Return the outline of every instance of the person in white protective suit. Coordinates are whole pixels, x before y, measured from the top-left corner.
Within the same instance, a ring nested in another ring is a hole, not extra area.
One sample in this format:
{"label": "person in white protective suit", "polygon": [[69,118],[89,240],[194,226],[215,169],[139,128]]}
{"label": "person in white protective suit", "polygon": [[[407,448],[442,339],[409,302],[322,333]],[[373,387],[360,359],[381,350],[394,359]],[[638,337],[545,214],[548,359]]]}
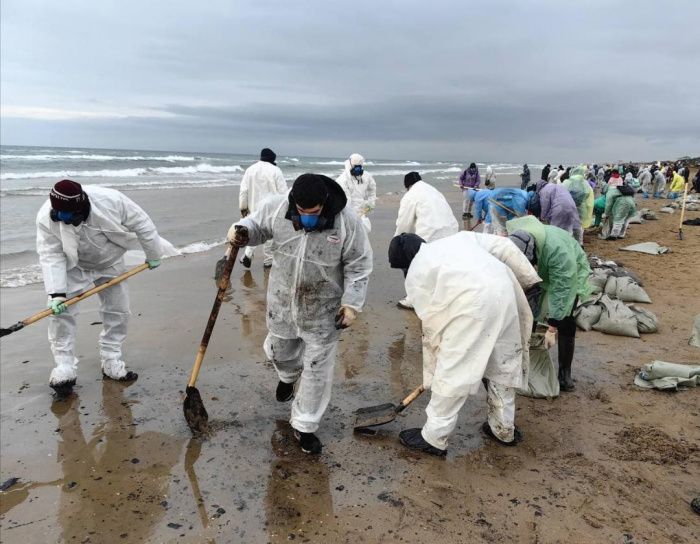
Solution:
{"label": "person in white protective suit", "polygon": [[426,245],[414,234],[404,234],[392,240],[389,251],[391,267],[407,270],[406,288],[423,326],[423,385],[431,390],[431,398],[426,410],[427,420],[423,428],[406,429],[400,433],[400,441],[409,448],[440,456],[445,456],[449,436],[455,429],[459,411],[469,396],[476,394],[483,382],[487,390],[488,418],[481,428],[485,435],[503,445],[515,445],[523,437],[514,424],[516,389],[527,384],[529,339],[532,331],[533,317],[524,291],[541,281],[531,264],[511,241],[501,236],[467,232],[461,232]]}
{"label": "person in white protective suit", "polygon": [[345,163],[345,168],[343,172],[336,180],[343,190],[348,200],[350,206],[360,217],[367,232],[371,232],[371,223],[368,216],[376,206],[376,183],[372,175],[364,171],[365,160],[363,156],[354,152]]}
{"label": "person in white protective suit", "polygon": [[[126,251],[138,247],[137,239],[146,255],[146,261],[151,269],[158,267],[166,245],[171,255],[177,253],[170,244],[161,239],[151,219],[139,206],[123,194],[115,190],[97,186],[84,186],[70,180],[62,180],[55,184],[47,200],[37,214],[37,247],[49,308],[54,312],[49,321],[49,340],[55,363],[48,382],[58,396],[68,396],[76,382],[78,360],[75,354],[76,320],[79,305],[66,306],[64,302],[92,286],[104,283],[126,271],[123,256]],[[128,318],[130,314],[127,283],[120,283],[99,293],[101,318],[103,327],[99,340],[100,354],[103,376],[125,382],[135,381],[139,375],[128,370],[122,358],[122,344],[126,338]]]}
{"label": "person in white protective suit", "polygon": [[[395,236],[405,233],[414,233],[427,242],[431,242],[459,232],[459,227],[451,208],[443,194],[431,185],[423,181],[418,172],[410,172],[404,176],[404,184],[407,191],[401,199],[396,224]],[[406,309],[414,309],[407,296],[396,304],[400,307]]]}
{"label": "person in white protective suit", "polygon": [[[256,212],[231,226],[227,238],[237,246],[254,245],[273,239],[273,262],[267,292],[267,320],[268,334],[264,343],[265,353],[276,369],[279,380],[275,397],[280,403],[293,399],[290,422],[303,451],[307,453],[321,453],[322,444],[315,434],[330,400],[335,360],[340,330],[351,325],[363,307],[373,260],[372,251],[367,234],[356,213],[347,207],[347,198],[339,185],[325,175],[303,174],[297,178],[288,196],[274,196],[265,200]],[[294,387],[297,380],[299,384],[295,396]]]}
{"label": "person in white protective suit", "polygon": [[[247,168],[242,179],[239,194],[239,207],[242,218],[257,210],[261,202],[270,195],[286,194],[288,188],[282,171],[275,163],[276,155],[270,148],[264,148],[261,152],[259,161]],[[252,246],[247,246],[240,261],[246,268],[250,268],[256,247]],[[269,268],[272,264],[271,241],[267,241],[263,247],[264,261],[264,267]]]}
{"label": "person in white protective suit", "polygon": [[486,173],[484,179],[484,186],[490,189],[495,189],[496,185],[496,175],[494,171],[493,172],[493,167],[489,165],[486,170]]}

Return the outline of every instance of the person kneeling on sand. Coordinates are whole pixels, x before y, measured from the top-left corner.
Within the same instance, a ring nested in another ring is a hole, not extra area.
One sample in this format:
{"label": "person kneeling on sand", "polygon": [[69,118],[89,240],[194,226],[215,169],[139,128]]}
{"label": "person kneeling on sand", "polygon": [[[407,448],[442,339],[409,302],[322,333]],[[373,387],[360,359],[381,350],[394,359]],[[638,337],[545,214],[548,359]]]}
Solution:
{"label": "person kneeling on sand", "polygon": [[[151,219],[138,205],[118,191],[97,186],[82,187],[78,182],[63,180],[55,184],[48,198],[37,214],[37,249],[49,306],[53,313],[49,322],[49,340],[56,365],[51,373],[49,384],[59,397],[68,396],[76,382],[78,360],[75,353],[78,305],[66,306],[65,301],[92,286],[104,283],[125,272],[124,254],[129,249],[134,249],[137,238],[146,255],[146,261],[151,269],[158,267],[166,246],[170,254],[176,253],[170,244],[161,239]],[[103,377],[130,383],[139,377],[135,372],[127,371],[122,356],[122,344],[126,338],[128,318],[130,314],[127,283],[119,283],[99,293],[100,303],[100,315],[103,327],[99,340]]]}
{"label": "person kneeling on sand", "polygon": [[431,398],[426,410],[427,420],[423,428],[406,429],[400,433],[400,441],[409,448],[439,456],[445,456],[449,437],[455,429],[459,411],[469,396],[476,394],[483,382],[487,389],[488,419],[481,428],[487,436],[504,445],[515,445],[522,437],[514,422],[516,389],[527,384],[528,354],[533,318],[524,290],[541,281],[533,267],[513,243],[505,237],[469,232],[461,232],[427,244],[415,234],[403,234],[392,239],[389,250],[389,260],[392,268],[403,269],[406,274],[406,290],[422,323],[423,333],[423,385],[431,390]]}
{"label": "person kneeling on sand", "polygon": [[[418,172],[410,172],[404,176],[404,184],[407,191],[401,199],[396,224],[395,236],[405,233],[414,233],[427,242],[431,242],[459,232],[459,227],[451,208],[443,194],[431,185],[423,181]],[[398,306],[405,309],[413,309],[412,305],[407,297],[398,302]]]}
{"label": "person kneeling on sand", "polygon": [[510,239],[536,268],[542,280],[540,298],[537,304],[539,315],[534,317],[539,320],[546,319],[549,326],[544,338],[544,348],[549,349],[558,343],[559,371],[560,390],[566,392],[575,390],[571,372],[575,346],[576,323],[573,315],[579,301],[585,302],[590,294],[589,276],[591,272],[585,252],[565,231],[557,227],[543,225],[533,215],[508,221],[506,225]]}
{"label": "person kneeling on sand", "polygon": [[[349,327],[363,307],[373,263],[372,251],[366,231],[356,213],[347,207],[347,199],[341,187],[331,179],[323,175],[303,174],[296,179],[289,194],[272,196],[264,201],[257,211],[230,227],[227,239],[238,247],[274,241],[267,296],[267,320],[268,334],[264,343],[264,352],[275,367],[279,378],[276,394],[277,402],[287,402],[293,398],[290,423],[304,453],[322,453],[322,444],[315,434],[330,400],[336,354],[341,329]],[[295,397],[294,386],[298,380],[299,384]]]}
{"label": "person kneeling on sand", "polygon": [[620,177],[610,179],[610,187],[606,195],[605,210],[602,216],[602,228],[599,237],[605,240],[614,240],[625,237],[630,220],[636,213],[636,204],[634,198],[635,192],[633,188],[624,183],[620,182]]}

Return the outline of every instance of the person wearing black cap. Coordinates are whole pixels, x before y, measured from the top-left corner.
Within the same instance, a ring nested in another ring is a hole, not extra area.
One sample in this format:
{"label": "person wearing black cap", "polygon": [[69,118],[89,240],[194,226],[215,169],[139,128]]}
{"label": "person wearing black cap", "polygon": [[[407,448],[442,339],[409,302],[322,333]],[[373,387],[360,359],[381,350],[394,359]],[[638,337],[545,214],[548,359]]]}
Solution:
{"label": "person wearing black cap", "polygon": [[[239,192],[239,207],[242,217],[246,217],[250,213],[256,211],[261,202],[270,195],[285,195],[288,189],[282,170],[276,164],[276,155],[270,148],[263,148],[260,154],[260,160],[247,168],[243,176]],[[244,256],[239,260],[246,268],[250,268],[256,247],[250,246],[245,248]],[[267,242],[263,247],[264,267],[268,268],[272,265],[271,242]]]}
{"label": "person wearing black cap", "polygon": [[[404,233],[414,233],[427,242],[433,241],[456,233],[460,229],[451,208],[442,193],[429,184],[423,181],[419,173],[414,171],[405,175],[404,182],[407,191],[401,199],[396,224],[395,236]],[[398,306],[405,309],[413,309],[411,304],[407,297],[398,302]]]}
{"label": "person wearing black cap", "polygon": [[366,231],[356,213],[347,207],[347,198],[341,187],[333,180],[323,175],[303,174],[297,178],[288,196],[274,195],[263,201],[257,211],[231,226],[227,239],[239,247],[273,241],[272,267],[270,272],[267,296],[267,320],[268,334],[263,347],[268,358],[276,368],[279,380],[275,399],[284,403],[294,398],[290,422],[303,451],[307,453],[321,453],[322,444],[315,434],[330,400],[334,366],[340,330],[351,325],[364,304],[373,261],[372,252]]}
{"label": "person wearing black cap", "polygon": [[[155,226],[147,214],[134,202],[118,191],[97,186],[83,186],[71,180],[62,180],[55,184],[48,198],[37,214],[37,249],[46,291],[49,296],[48,306],[54,313],[49,322],[49,339],[55,363],[48,383],[60,397],[70,393],[76,381],[78,360],[75,354],[76,320],[78,305],[66,306],[64,302],[91,286],[106,282],[126,271],[123,256],[128,249],[135,249],[140,244],[150,268],[157,268],[165,251],[169,254],[177,253],[170,244],[160,238]],[[126,337],[129,308],[127,283],[120,283],[99,293],[101,319],[103,327],[99,342],[103,376],[120,381],[135,381],[138,374],[127,370],[122,357],[121,346]]]}
{"label": "person wearing black cap", "polygon": [[503,445],[515,445],[521,437],[515,425],[515,389],[526,385],[529,364],[528,347],[533,318],[524,290],[541,281],[533,267],[515,245],[505,237],[471,232],[460,232],[427,244],[415,234],[402,234],[392,239],[389,250],[390,266],[404,270],[406,290],[422,323],[423,345],[423,386],[431,390],[431,398],[426,410],[427,420],[423,427],[403,430],[399,435],[401,442],[409,448],[439,456],[445,456],[449,436],[454,431],[460,410],[469,396],[476,395],[483,382],[487,389],[488,417],[481,428],[486,435]]}

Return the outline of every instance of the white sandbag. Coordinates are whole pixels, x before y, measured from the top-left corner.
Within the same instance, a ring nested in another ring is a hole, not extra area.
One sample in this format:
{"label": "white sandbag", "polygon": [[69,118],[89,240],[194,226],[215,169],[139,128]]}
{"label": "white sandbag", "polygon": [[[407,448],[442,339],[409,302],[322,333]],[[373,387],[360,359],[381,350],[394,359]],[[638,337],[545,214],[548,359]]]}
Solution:
{"label": "white sandbag", "polygon": [[637,319],[638,325],[638,331],[643,334],[653,333],[658,332],[658,318],[654,313],[639,306],[633,305],[627,306],[633,311]]}
{"label": "white sandbag", "polygon": [[557,371],[549,353],[543,346],[543,341],[544,335],[540,333],[534,333],[531,338],[529,351],[530,363],[528,375],[528,383],[526,388],[518,389],[517,393],[523,396],[538,398],[551,398],[558,397],[560,392],[560,388]]}
{"label": "white sandbag", "polygon": [[620,300],[614,300],[604,294],[599,302],[602,308],[601,314],[599,320],[593,327],[593,329],[607,334],[632,337],[639,338],[638,323],[635,313]]}
{"label": "white sandbag", "polygon": [[651,303],[651,299],[640,285],[635,282],[632,278],[627,276],[621,277],[609,276],[604,290],[605,294],[612,298],[616,298],[624,302],[632,302]]}
{"label": "white sandbag", "polygon": [[642,224],[643,220],[641,215],[638,211],[636,214],[629,219],[628,224]]}
{"label": "white sandbag", "polygon": [[700,314],[697,314],[694,319],[693,330],[689,341],[689,345],[700,348]]}
{"label": "white sandbag", "polygon": [[675,212],[674,208],[666,206],[659,209],[659,212],[663,213],[667,213],[672,214]]}
{"label": "white sandbag", "polygon": [[592,272],[589,277],[589,283],[591,287],[591,291],[593,294],[602,293],[608,280],[608,278],[612,271],[611,269],[595,268]]}
{"label": "white sandbag", "polygon": [[599,320],[602,312],[602,307],[595,302],[589,302],[579,306],[575,312],[575,320],[578,327],[584,331],[590,331]]}

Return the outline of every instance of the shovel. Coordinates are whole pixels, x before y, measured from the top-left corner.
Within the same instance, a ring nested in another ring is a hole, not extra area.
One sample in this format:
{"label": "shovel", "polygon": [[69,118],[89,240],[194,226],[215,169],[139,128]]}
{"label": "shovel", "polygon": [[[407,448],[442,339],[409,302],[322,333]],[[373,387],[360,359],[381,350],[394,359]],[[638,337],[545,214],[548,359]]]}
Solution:
{"label": "shovel", "polygon": [[[143,264],[128,271],[102,284],[82,293],[64,302],[64,306],[71,306],[87,298],[119,283],[140,272],[149,268],[148,263]],[[53,313],[51,309],[47,309],[23,320],[8,328],[0,328],[0,338],[17,331],[42,319],[49,316]]]}
{"label": "shovel", "polygon": [[424,392],[425,388],[421,385],[415,389],[397,405],[391,403],[387,403],[376,406],[361,408],[355,411],[355,417],[354,430],[361,432],[364,429],[381,425],[394,421],[399,414]]}
{"label": "shovel", "polygon": [[229,253],[218,284],[218,291],[203,335],[186,390],[186,397],[183,405],[184,415],[190,429],[194,435],[205,434],[208,430],[208,415],[202,401],[200,393],[195,385],[221,305],[226,292],[230,284],[230,277],[238,252],[238,246],[233,246]]}

